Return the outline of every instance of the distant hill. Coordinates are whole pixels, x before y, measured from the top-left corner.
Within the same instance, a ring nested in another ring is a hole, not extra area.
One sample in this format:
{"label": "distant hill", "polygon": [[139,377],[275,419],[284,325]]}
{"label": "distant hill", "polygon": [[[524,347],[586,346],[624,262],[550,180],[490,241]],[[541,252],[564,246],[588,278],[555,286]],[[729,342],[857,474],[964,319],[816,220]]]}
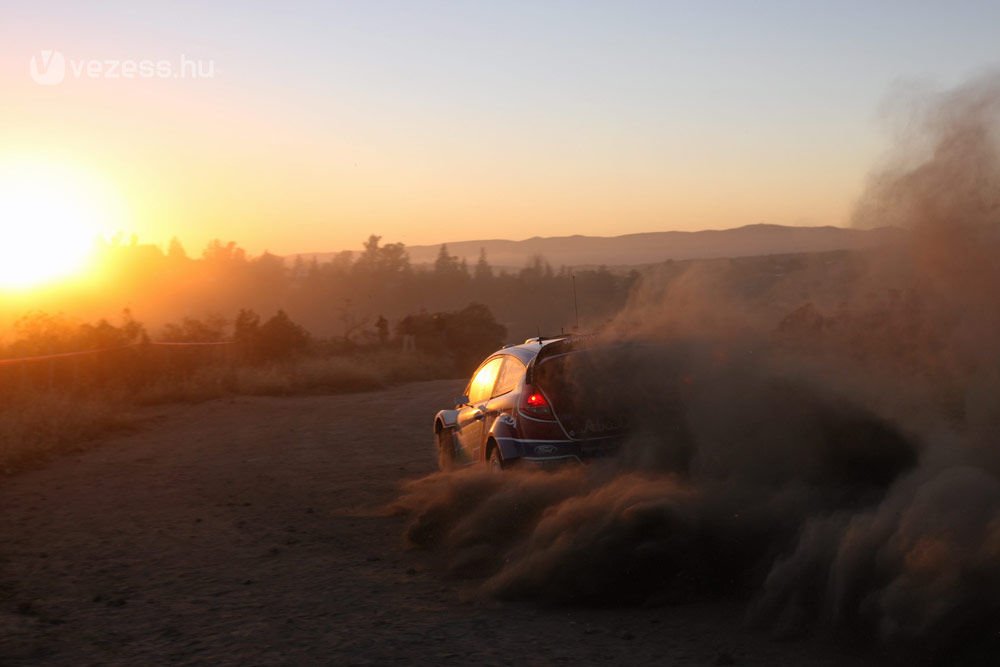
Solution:
{"label": "distant hill", "polygon": [[[503,240],[484,240],[451,242],[447,243],[449,253],[465,259],[472,265],[478,258],[481,248],[486,250],[488,261],[495,267],[520,268],[534,255],[542,255],[554,266],[630,266],[657,263],[671,259],[675,260],[751,256],[867,248],[894,242],[904,233],[892,227],[867,230],[832,227],[806,227],[756,224],[725,230],[649,232],[611,237],[582,236],[550,237],[535,237],[519,241]],[[416,265],[433,263],[439,251],[440,244],[407,247],[412,263]],[[308,253],[305,258],[316,256],[323,262],[335,253]]]}

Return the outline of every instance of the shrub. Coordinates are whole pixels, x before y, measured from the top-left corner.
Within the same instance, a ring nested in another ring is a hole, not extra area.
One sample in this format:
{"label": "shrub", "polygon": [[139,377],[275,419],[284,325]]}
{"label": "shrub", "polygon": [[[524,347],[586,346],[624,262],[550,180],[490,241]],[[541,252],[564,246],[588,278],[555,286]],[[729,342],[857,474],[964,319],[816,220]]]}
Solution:
{"label": "shrub", "polygon": [[227,337],[226,332],[228,325],[227,319],[219,315],[211,315],[203,319],[188,317],[183,318],[180,323],[170,323],[164,326],[160,339],[166,342],[189,343],[208,343],[225,341]]}
{"label": "shrub", "polygon": [[240,309],[234,324],[234,339],[244,359],[253,362],[263,362],[287,359],[306,351],[310,343],[310,337],[303,327],[292,321],[284,311],[280,310],[266,322],[261,324],[259,315],[252,311]]}

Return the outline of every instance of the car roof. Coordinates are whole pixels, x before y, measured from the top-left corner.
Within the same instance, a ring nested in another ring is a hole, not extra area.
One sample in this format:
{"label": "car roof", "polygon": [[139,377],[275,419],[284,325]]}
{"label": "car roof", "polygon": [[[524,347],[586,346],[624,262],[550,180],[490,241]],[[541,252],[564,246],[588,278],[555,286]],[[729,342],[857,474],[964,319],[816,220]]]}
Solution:
{"label": "car roof", "polygon": [[523,344],[505,346],[493,354],[491,357],[503,354],[511,355],[520,360],[522,363],[527,364],[538,355],[542,348],[547,345],[561,340],[565,340],[566,336],[562,336],[551,338],[533,338],[526,340]]}

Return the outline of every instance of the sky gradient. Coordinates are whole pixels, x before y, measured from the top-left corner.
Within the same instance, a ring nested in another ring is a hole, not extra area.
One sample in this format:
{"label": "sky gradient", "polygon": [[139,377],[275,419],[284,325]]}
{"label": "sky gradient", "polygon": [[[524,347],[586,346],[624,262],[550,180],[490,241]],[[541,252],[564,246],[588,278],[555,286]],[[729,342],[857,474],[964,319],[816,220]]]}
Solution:
{"label": "sky gradient", "polygon": [[[168,3],[155,10],[135,3],[0,2],[0,163],[49,161],[107,189],[108,230],[119,229],[158,244],[176,235],[195,253],[212,238],[233,239],[255,254],[267,249],[281,254],[356,248],[370,232],[411,245],[456,240],[733,227],[753,223],[845,225],[867,174],[889,146],[887,110],[898,91],[947,88],[1000,63],[1000,3],[812,2],[446,3],[426,2]],[[43,49],[57,49],[69,60],[211,60],[214,77],[194,79],[72,78],[52,86],[37,85],[29,75],[28,61]]]}

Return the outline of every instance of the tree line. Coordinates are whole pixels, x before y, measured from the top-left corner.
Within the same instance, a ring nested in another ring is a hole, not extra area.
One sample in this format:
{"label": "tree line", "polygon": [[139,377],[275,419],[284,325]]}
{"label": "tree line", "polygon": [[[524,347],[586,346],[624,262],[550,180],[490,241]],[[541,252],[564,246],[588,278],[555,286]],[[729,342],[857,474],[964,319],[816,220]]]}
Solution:
{"label": "tree line", "polygon": [[[253,257],[234,242],[211,241],[198,256],[191,256],[176,238],[166,248],[117,240],[100,248],[97,278],[86,287],[72,287],[37,307],[54,313],[65,309],[66,301],[73,301],[73,315],[99,317],[126,307],[153,328],[190,316],[204,323],[215,317],[229,316],[242,308],[260,313],[284,312],[312,336],[361,345],[397,336],[399,323],[407,316],[455,311],[474,303],[484,305],[507,332],[507,343],[530,336],[571,330],[578,322],[582,328],[592,328],[606,321],[621,309],[638,274],[611,271],[603,267],[574,270],[552,267],[542,256],[531,257],[520,270],[495,269],[484,251],[473,264],[451,254],[443,244],[433,265],[413,265],[403,243],[383,243],[381,237],[371,234],[358,252],[345,251],[326,258],[283,258],[267,252]],[[0,313],[13,321],[15,313]]]}

